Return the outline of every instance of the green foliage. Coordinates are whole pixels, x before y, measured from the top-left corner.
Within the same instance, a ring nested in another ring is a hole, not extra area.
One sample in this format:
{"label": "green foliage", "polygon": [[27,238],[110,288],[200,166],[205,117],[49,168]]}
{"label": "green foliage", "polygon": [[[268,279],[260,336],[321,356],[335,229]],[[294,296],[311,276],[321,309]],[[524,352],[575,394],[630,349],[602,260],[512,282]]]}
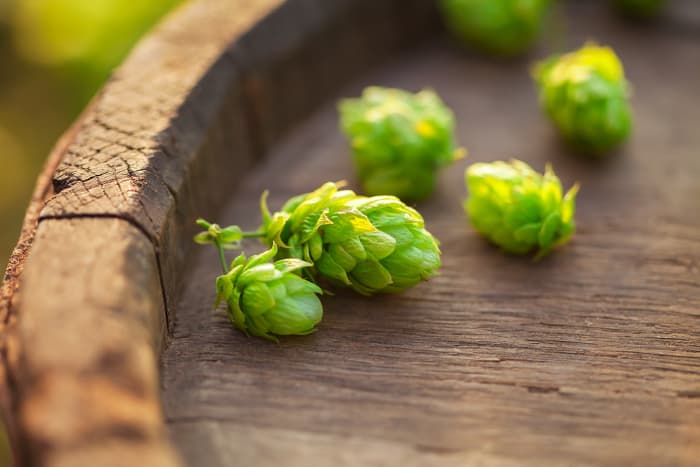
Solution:
{"label": "green foliage", "polygon": [[290,335],[306,335],[316,331],[316,325],[321,321],[323,312],[321,303],[316,294],[323,293],[318,286],[298,276],[295,271],[312,265],[297,259],[284,259],[269,263],[278,251],[275,244],[272,248],[261,254],[246,259],[242,254],[232,262],[230,271],[216,279],[217,305],[223,300],[227,305],[227,314],[232,324],[247,334],[278,342],[277,336]]}
{"label": "green foliage", "polygon": [[503,56],[512,56],[520,54],[530,47],[541,31],[543,21],[549,10],[552,0],[440,0],[439,2],[445,23],[453,35],[465,43],[474,46],[494,55]]}
{"label": "green foliage", "polygon": [[30,62],[48,67],[71,87],[70,92],[82,102],[90,98],[109,75],[115,66],[119,64],[137,40],[167,11],[182,0],[154,0],[142,1],[118,0],[10,0],[15,2],[12,24],[15,42],[22,57]]}
{"label": "green foliage", "polygon": [[658,14],[661,9],[665,6],[667,0],[615,0],[614,3],[615,7],[621,12],[627,15],[642,18],[649,18]]}
{"label": "green foliage", "polygon": [[243,235],[241,229],[237,226],[231,226],[223,228],[216,224],[211,224],[202,219],[198,219],[197,224],[207,230],[201,232],[194,237],[194,241],[199,244],[211,244],[216,245],[221,244],[223,248],[230,249],[239,248]]}
{"label": "green foliage", "polygon": [[618,145],[627,138],[631,130],[632,122],[631,113],[628,102],[629,87],[624,75],[622,65],[612,48],[588,44],[577,51],[560,56],[554,56],[537,64],[534,69],[533,75],[539,87],[540,104],[564,137],[568,141],[574,146],[588,153],[597,155],[602,154]]}
{"label": "green foliage", "polygon": [[264,196],[261,201],[264,223],[261,231],[268,244],[277,244],[280,248],[277,258],[297,258],[313,263],[313,267],[306,270],[311,278],[321,277],[338,286],[347,286],[362,294],[369,295],[375,293],[399,292],[435,275],[440,265],[440,253],[437,242],[425,228],[422,215],[393,196],[362,197],[349,190],[340,190],[337,184],[329,182],[313,192],[290,199],[280,211],[270,216]]}
{"label": "green foliage", "polygon": [[454,115],[432,90],[424,90],[414,94],[402,90],[378,87],[367,87],[360,98],[342,100],[339,104],[341,126],[351,143],[356,169],[364,191],[369,195],[394,195],[406,200],[417,200],[427,197],[433,190],[438,170],[464,155],[464,150],[455,148],[454,127]]}
{"label": "green foliage", "polygon": [[110,68],[116,64],[128,50],[133,42],[146,31],[151,24],[180,0],[153,0],[138,2],[127,0],[34,0],[30,1],[18,1],[16,5],[15,26],[17,40],[21,49],[28,58],[45,64],[57,64],[69,62],[88,62],[98,68]]}
{"label": "green foliage", "polygon": [[470,166],[466,171],[465,176],[469,197],[464,206],[473,226],[490,241],[509,253],[524,254],[537,250],[539,258],[549,253],[551,249],[568,241],[575,229],[574,217],[575,211],[575,199],[579,188],[575,184],[563,197],[561,183],[550,167],[546,168],[544,175],[540,175],[524,162],[514,160],[510,162],[477,163]]}

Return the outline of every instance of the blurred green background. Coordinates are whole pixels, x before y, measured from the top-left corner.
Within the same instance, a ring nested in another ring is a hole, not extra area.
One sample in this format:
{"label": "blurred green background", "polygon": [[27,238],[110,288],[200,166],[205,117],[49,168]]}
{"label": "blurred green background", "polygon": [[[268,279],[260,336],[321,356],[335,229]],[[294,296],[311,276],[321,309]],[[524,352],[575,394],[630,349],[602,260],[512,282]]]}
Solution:
{"label": "blurred green background", "polygon": [[[0,265],[3,271],[18,236],[22,219],[38,173],[52,146],[108,77],[112,69],[120,63],[133,45],[159,18],[181,0],[0,0],[0,220]],[[0,466],[10,465],[9,452],[4,431],[0,428]]]}

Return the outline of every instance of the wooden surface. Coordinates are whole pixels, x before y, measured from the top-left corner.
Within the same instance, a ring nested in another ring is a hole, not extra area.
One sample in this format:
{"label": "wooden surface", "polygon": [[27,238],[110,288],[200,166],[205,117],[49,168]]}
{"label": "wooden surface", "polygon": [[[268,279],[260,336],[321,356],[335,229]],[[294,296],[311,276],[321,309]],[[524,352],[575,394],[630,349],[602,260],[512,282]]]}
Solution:
{"label": "wooden surface", "polygon": [[[192,466],[345,465],[699,465],[700,453],[700,214],[698,210],[700,57],[696,1],[675,0],[670,15],[658,24],[634,26],[617,22],[599,2],[571,2],[567,26],[549,31],[551,47],[577,47],[587,37],[610,43],[620,52],[633,85],[636,132],[624,151],[597,163],[568,154],[539,113],[527,71],[530,60],[500,63],[459,51],[443,38],[424,39],[438,27],[432,0],[195,0],[178,9],[140,44],[54,150],[40,179],[0,295],[0,400],[19,466],[179,466],[182,458]],[[369,83],[416,89],[430,85],[456,110],[460,140],[471,150],[470,159],[446,170],[435,196],[418,206],[444,249],[443,275],[402,295],[367,299],[344,293],[324,298],[326,314],[319,333],[274,345],[240,335],[211,307],[217,264],[213,252],[193,246],[194,219],[199,215],[256,228],[258,194],[268,187],[273,207],[328,180],[353,179],[346,143],[338,133],[333,98],[356,95]],[[472,233],[461,210],[463,169],[468,162],[519,157],[540,168],[550,160],[567,185],[580,180],[579,230],[571,244],[540,263],[504,256]]]}
{"label": "wooden surface", "polygon": [[[199,174],[211,153],[210,145],[222,144],[222,124],[228,136],[242,140],[241,104],[232,105],[237,88],[232,65],[226,54],[227,47],[279,3],[259,1],[244,8],[240,1],[204,0],[183,6],[145,39],[111,79],[53,151],[40,178],[22,230],[22,234],[3,281],[0,318],[3,415],[11,437],[16,466],[111,466],[139,464],[168,467],[182,465],[164,434],[156,358],[163,342],[167,322],[163,283],[176,284],[166,273],[175,269],[183,254],[178,243],[188,230],[173,228],[191,205],[201,202],[203,197],[187,196],[191,174]],[[232,21],[223,14],[238,6],[239,15]],[[245,143],[240,143],[240,164],[246,164]],[[187,197],[188,202],[175,207],[175,196]],[[160,251],[168,250],[167,261],[161,261]]]}
{"label": "wooden surface", "polygon": [[437,27],[433,3],[422,0],[287,0],[192,0],[176,10],[140,43],[53,150],[39,179],[0,291],[0,401],[18,466],[175,466],[182,465],[164,431],[156,357],[167,340],[168,312],[181,296],[181,284],[189,269],[186,258],[193,246],[194,218],[215,214],[230,192],[232,176],[240,176],[296,121],[306,115],[341,82]]}
{"label": "wooden surface", "polygon": [[[163,355],[163,393],[166,419],[175,444],[190,465],[317,466],[607,465],[700,466],[700,161],[700,39],[685,28],[624,25],[594,2],[575,2],[558,46],[577,47],[588,37],[616,47],[634,86],[635,133],[624,149],[601,162],[570,155],[540,114],[528,73],[529,59],[501,64],[460,51],[439,38],[407,50],[337,92],[337,97],[357,95],[364,85],[379,84],[415,89],[431,85],[457,113],[459,139],[470,149],[470,158],[447,169],[433,198],[417,206],[443,247],[442,275],[401,295],[367,298],[345,293],[324,297],[325,317],[317,334],[285,339],[277,346],[234,331],[221,311],[212,313],[213,281],[219,270],[215,252],[203,249],[190,262],[182,299],[171,307],[172,338]],[[571,244],[540,262],[506,256],[484,242],[467,224],[460,202],[465,196],[463,169],[471,162],[518,157],[541,169],[551,161],[566,187],[579,180],[578,231]],[[267,153],[265,161],[244,177],[231,174],[230,200],[218,220],[254,229],[260,220],[256,201],[262,189],[271,188],[270,206],[279,207],[288,196],[311,190],[326,180],[353,179],[347,145],[339,134],[333,100]],[[245,247],[250,254],[260,248],[252,242]]]}
{"label": "wooden surface", "polygon": [[[24,273],[24,285],[19,298],[22,309],[32,311],[24,315],[12,337],[11,350],[23,349],[11,355],[14,385],[19,394],[17,416],[27,433],[27,446],[45,446],[45,449],[28,449],[20,454],[26,464],[59,466],[81,465],[87,453],[97,454],[92,465],[118,465],[148,459],[148,465],[177,465],[175,453],[169,446],[164,432],[159,402],[157,369],[153,356],[160,346],[165,324],[165,314],[157,265],[152,245],[140,231],[123,219],[51,219],[40,224]],[[111,445],[123,452],[123,457],[116,457],[113,449],[111,461],[99,449]]]}

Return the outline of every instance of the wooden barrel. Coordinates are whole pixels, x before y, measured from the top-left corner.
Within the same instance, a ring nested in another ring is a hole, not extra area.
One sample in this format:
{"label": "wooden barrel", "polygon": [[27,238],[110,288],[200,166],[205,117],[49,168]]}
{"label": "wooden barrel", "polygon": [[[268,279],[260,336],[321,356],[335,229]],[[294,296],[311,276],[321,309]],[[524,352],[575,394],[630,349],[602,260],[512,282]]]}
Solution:
{"label": "wooden barrel", "polygon": [[[39,180],[3,284],[0,316],[3,408],[19,466],[227,466],[698,465],[700,461],[700,149],[700,38],[697,25],[687,23],[698,3],[670,2],[670,13],[656,22],[633,26],[618,20],[602,2],[570,2],[563,8],[557,48],[574,48],[590,37],[616,47],[634,86],[635,133],[625,149],[599,162],[574,156],[559,142],[540,113],[528,70],[530,60],[496,61],[457,49],[442,34],[433,2],[422,0],[195,0],[178,9],[141,42],[54,149]],[[470,150],[472,159],[444,171],[435,196],[417,206],[443,247],[442,275],[401,295],[365,298],[346,293],[324,298],[325,318],[318,333],[271,344],[234,331],[221,311],[213,313],[213,284],[218,265],[214,252],[195,247],[191,241],[199,215],[253,229],[261,222],[256,200],[265,188],[275,209],[289,196],[311,190],[327,180],[354,179],[347,145],[337,131],[336,98],[356,95],[368,84],[435,89],[457,113],[459,138]],[[571,244],[540,262],[506,256],[484,242],[469,227],[462,211],[464,165],[471,161],[523,158],[540,169],[551,161],[566,184],[581,182],[577,234]]]}

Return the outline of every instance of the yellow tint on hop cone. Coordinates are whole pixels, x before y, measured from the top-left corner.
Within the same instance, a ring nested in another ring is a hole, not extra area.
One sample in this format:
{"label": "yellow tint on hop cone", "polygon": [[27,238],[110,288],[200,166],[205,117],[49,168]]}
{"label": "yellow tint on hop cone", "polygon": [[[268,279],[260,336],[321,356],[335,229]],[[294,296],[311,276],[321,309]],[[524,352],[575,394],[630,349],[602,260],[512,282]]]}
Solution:
{"label": "yellow tint on hop cone", "polygon": [[394,195],[406,201],[423,199],[432,193],[439,169],[464,156],[467,151],[456,147],[454,132],[455,123],[453,113],[432,90],[423,90],[415,94],[398,89],[378,87],[367,87],[360,98],[342,100],[339,104],[341,128],[350,141],[358,177],[364,192],[369,195]]}
{"label": "yellow tint on hop cone", "polygon": [[549,164],[542,176],[525,163],[516,159],[509,162],[477,163],[472,165],[466,170],[465,177],[469,195],[464,207],[474,228],[491,242],[511,254],[526,254],[537,250],[537,257],[541,257],[549,253],[554,247],[566,243],[574,232],[575,200],[579,185],[575,185],[563,195],[561,183]]}
{"label": "yellow tint on hop cone", "polygon": [[304,271],[312,281],[321,278],[336,286],[350,288],[364,295],[400,292],[434,276],[440,266],[440,252],[437,240],[425,229],[423,216],[394,196],[360,197],[350,190],[340,190],[338,184],[329,181],[314,191],[289,199],[280,211],[270,214],[263,196],[261,203],[264,224],[260,230],[266,243],[280,246],[276,258],[297,258],[314,265]]}
{"label": "yellow tint on hop cone", "polygon": [[554,56],[536,64],[533,70],[533,76],[539,88],[539,98],[541,106],[562,135],[571,145],[589,154],[599,155],[614,148],[626,139],[631,131],[632,121],[630,108],[628,103],[629,85],[625,78],[622,64],[613,50],[609,47],[601,47],[594,44],[587,44],[579,50],[559,56]]}

